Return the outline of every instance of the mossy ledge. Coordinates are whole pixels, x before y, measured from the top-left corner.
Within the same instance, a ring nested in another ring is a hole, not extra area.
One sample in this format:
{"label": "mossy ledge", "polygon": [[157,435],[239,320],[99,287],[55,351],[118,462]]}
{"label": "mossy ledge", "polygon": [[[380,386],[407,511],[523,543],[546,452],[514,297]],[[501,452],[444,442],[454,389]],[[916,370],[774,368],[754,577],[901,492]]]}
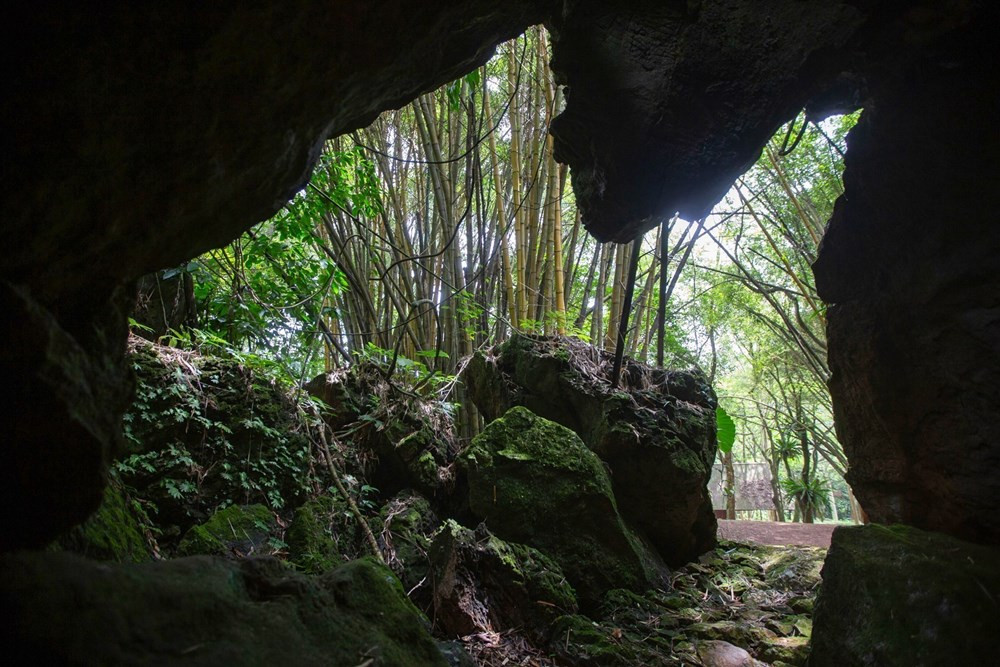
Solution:
{"label": "mossy ledge", "polygon": [[0,614],[17,622],[3,625],[2,635],[8,661],[19,664],[78,664],[83,655],[85,664],[122,664],[247,665],[292,664],[308,666],[369,664],[443,667],[447,664],[429,632],[424,618],[406,598],[397,579],[389,570],[369,558],[350,562],[319,577],[300,575],[270,557],[233,561],[203,556],[137,565],[100,564],[67,553],[19,554],[0,556]]}

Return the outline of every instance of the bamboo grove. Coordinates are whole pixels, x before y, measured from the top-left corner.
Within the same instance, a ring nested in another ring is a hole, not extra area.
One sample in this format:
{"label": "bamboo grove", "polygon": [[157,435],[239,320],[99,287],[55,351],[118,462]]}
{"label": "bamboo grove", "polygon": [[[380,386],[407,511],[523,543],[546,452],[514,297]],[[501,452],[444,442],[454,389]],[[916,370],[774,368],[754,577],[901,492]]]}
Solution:
{"label": "bamboo grove", "polygon": [[158,277],[158,283],[183,273],[192,284],[195,315],[186,322],[192,332],[276,361],[299,380],[364,359],[424,381],[420,387],[457,406],[460,433],[471,438],[481,425],[458,380],[463,362],[479,347],[500,342],[517,331],[576,336],[613,352],[620,341],[625,355],[666,367],[699,364],[713,379],[723,403],[740,425],[738,458],[767,460],[774,473],[776,498],[789,493],[803,516],[823,509],[818,487],[823,476],[841,485],[847,462],[834,433],[827,378],[824,305],[818,300],[810,269],[835,198],[839,195],[845,133],[855,119],[848,117],[817,124],[800,119],[779,133],[711,215],[695,222],[669,217],[632,244],[599,244],[583,230],[565,166],[555,161],[547,125],[563,104],[563,93],[548,68],[548,36],[540,27],[502,46],[486,66],[377,119],[371,126],[327,142],[309,184],[278,213],[232,243]]}

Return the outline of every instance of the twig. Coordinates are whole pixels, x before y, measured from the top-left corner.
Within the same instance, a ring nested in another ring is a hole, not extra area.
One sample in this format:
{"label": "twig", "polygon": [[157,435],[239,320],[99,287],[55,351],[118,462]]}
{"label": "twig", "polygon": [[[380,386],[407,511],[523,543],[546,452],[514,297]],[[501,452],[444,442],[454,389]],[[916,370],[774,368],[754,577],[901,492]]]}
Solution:
{"label": "twig", "polygon": [[322,424],[320,428],[320,442],[313,441],[321,450],[334,483],[338,491],[346,500],[352,513],[362,530],[372,552],[382,564],[387,563],[368,524],[353,498],[348,492],[344,486],[330,452],[326,436],[326,425]]}

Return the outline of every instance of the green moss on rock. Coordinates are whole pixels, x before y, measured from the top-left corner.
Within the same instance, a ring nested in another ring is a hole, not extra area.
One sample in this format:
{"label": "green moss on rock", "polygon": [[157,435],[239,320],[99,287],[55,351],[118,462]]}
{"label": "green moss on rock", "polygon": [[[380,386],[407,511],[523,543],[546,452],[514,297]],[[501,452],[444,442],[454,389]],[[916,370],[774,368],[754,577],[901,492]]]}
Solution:
{"label": "green moss on rock", "polygon": [[285,541],[288,546],[290,561],[304,572],[317,574],[327,571],[343,562],[338,545],[333,536],[331,530],[336,515],[347,509],[333,496],[325,495],[312,500],[295,510],[293,519],[285,535]]}
{"label": "green moss on rock", "polygon": [[468,498],[470,510],[501,538],[534,547],[556,560],[586,606],[594,606],[606,590],[623,587],[639,590],[659,584],[667,570],[625,525],[618,513],[609,477],[602,463],[571,430],[534,414],[525,408],[516,407],[486,427],[459,459],[468,480]]}
{"label": "green moss on rock", "polygon": [[396,495],[380,509],[379,517],[380,529],[376,531],[390,566],[413,597],[422,601],[429,601],[430,584],[427,577],[429,570],[428,552],[432,533],[441,525],[427,499],[416,492],[406,490]]}
{"label": "green moss on rock", "polygon": [[97,511],[82,524],[76,527],[57,540],[58,547],[96,559],[120,562],[141,562],[151,558],[151,551],[140,522],[130,505],[127,497],[119,482],[113,479],[105,486],[102,502]]}
{"label": "green moss on rock", "polygon": [[556,621],[553,631],[553,648],[570,664],[595,665],[613,667],[630,667],[642,663],[639,656],[628,643],[622,643],[614,633],[614,629],[603,626],[582,615],[564,615]]}
{"label": "green moss on rock", "polygon": [[[348,369],[318,376],[306,385],[307,390],[330,407],[323,415],[330,427],[336,430],[361,421],[378,427],[361,429],[352,439],[353,446],[364,453],[369,464],[364,475],[368,482],[390,496],[407,489],[413,489],[430,498],[440,495],[449,480],[442,470],[452,462],[457,451],[453,431],[453,419],[444,409],[442,403],[432,398],[420,398],[412,392],[405,401],[386,395],[385,370],[372,362],[361,362]],[[406,383],[406,378],[398,375],[395,381]]]}
{"label": "green moss on rock", "polygon": [[823,581],[812,632],[811,667],[842,667],[904,665],[982,665],[995,653],[1000,595],[1000,550],[966,542],[944,535],[905,526],[872,525],[860,527],[842,527],[835,530],[822,573]]}
{"label": "green moss on rock", "polygon": [[276,530],[276,523],[270,510],[262,505],[243,506],[233,505],[214,513],[208,521],[192,528],[184,535],[177,549],[177,555],[184,556],[203,554],[229,557],[259,554],[266,546],[267,540]]}

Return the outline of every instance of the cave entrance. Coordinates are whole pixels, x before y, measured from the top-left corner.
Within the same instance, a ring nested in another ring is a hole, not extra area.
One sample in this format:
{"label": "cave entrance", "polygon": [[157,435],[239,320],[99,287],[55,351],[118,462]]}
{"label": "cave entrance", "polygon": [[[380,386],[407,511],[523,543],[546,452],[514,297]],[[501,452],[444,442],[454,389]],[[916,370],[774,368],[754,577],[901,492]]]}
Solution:
{"label": "cave entrance", "polygon": [[[375,120],[370,126],[327,142],[309,183],[275,215],[224,247],[143,279],[135,332],[153,340],[259,357],[301,386],[318,375],[366,360],[441,390],[438,398],[454,407],[460,441],[468,442],[485,424],[456,375],[471,352],[504,341],[514,332],[570,335],[614,353],[625,303],[632,244],[598,243],[583,229],[566,168],[554,160],[546,123],[562,108],[562,93],[548,70],[548,36],[539,27],[508,43],[483,67]],[[700,366],[718,391],[725,418],[738,436],[726,441],[712,482],[719,518],[808,521],[858,520],[861,510],[844,478],[848,462],[834,431],[826,355],[825,306],[816,293],[811,267],[835,200],[841,195],[845,137],[861,112],[814,123],[800,117],[781,127],[719,205],[701,221],[668,218],[642,236],[623,353],[639,362],[670,368]]]}
{"label": "cave entrance", "polygon": [[[132,453],[116,465],[118,477],[156,517],[163,553],[186,554],[207,548],[284,557],[306,572],[321,572],[343,559],[377,551],[396,569],[413,601],[429,612],[442,609],[443,632],[467,632],[465,646],[485,664],[528,657],[547,665],[552,650],[528,635],[503,636],[470,619],[477,603],[491,619],[513,619],[503,562],[524,557],[489,533],[447,523],[448,541],[474,599],[445,601],[420,568],[442,526],[434,512],[451,511],[473,526],[461,508],[439,504],[448,487],[421,475],[443,469],[487,423],[457,380],[469,350],[492,348],[519,331],[543,337],[553,356],[583,357],[589,344],[606,355],[590,378],[608,385],[632,253],[628,246],[597,242],[583,231],[566,172],[553,161],[545,127],[545,85],[538,68],[538,31],[508,45],[484,68],[377,120],[371,126],[328,143],[309,184],[277,215],[228,245],[146,279],[133,328],[158,344],[133,342],[141,400],[127,413],[126,430],[135,445],[171,432],[172,446]],[[730,542],[671,572],[656,593],[609,593],[602,609],[564,615],[577,603],[563,591],[560,612],[523,623],[558,623],[562,658],[578,660],[600,647],[653,662],[719,650],[802,662],[830,525],[858,516],[842,476],[846,463],[833,429],[826,378],[823,310],[809,270],[834,201],[840,194],[844,138],[856,115],[803,127],[801,117],[780,130],[722,203],[704,220],[667,219],[640,239],[633,314],[624,345],[628,357],[648,367],[700,367],[716,388],[732,433],[716,466],[734,488],[721,481],[717,509],[758,528],[747,545]],[[333,408],[332,433],[323,450],[299,436],[323,430],[300,390],[304,385]],[[242,535],[206,545],[191,537],[199,527],[211,531],[230,524]],[[759,532],[760,520],[786,527],[815,522],[809,538],[793,530]],[[566,564],[543,562],[542,571],[523,571],[531,585]],[[755,465],[767,471],[763,482],[731,473]],[[561,251],[562,305],[555,290],[556,247]],[[650,642],[640,631],[665,623],[662,641]],[[723,524],[721,538],[744,539],[737,526]],[[165,418],[187,409],[180,426]],[[581,342],[560,344],[560,332]]]}

